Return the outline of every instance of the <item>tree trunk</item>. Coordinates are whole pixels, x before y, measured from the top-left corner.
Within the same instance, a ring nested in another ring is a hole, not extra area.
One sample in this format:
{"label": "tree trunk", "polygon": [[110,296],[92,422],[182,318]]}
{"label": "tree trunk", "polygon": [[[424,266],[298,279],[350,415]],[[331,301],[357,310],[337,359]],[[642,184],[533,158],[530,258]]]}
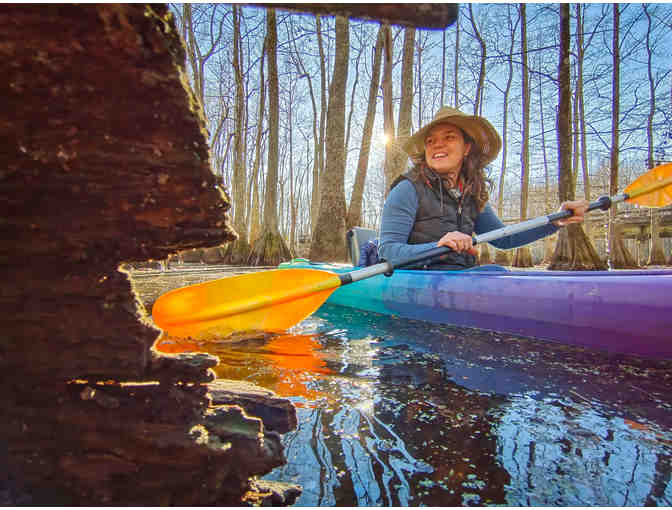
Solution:
{"label": "tree trunk", "polygon": [[442,32],[442,47],[441,82],[440,97],[440,101],[439,105],[442,106],[444,105],[444,100],[446,81],[446,28]]}
{"label": "tree trunk", "polygon": [[650,227],[651,236],[650,237],[650,243],[649,258],[646,264],[647,266],[658,265],[666,265],[666,258],[664,252],[662,239],[660,236],[660,217],[656,210],[652,208],[650,211],[651,218]]}
{"label": "tree trunk", "polygon": [[[559,196],[560,202],[574,199],[574,191],[571,164],[571,125],[570,48],[570,21],[569,4],[560,4],[560,44],[558,74],[558,91],[559,99],[557,123],[558,141],[558,153],[559,169],[558,174]],[[548,269],[557,270],[591,270],[606,269],[589,239],[586,235],[581,225],[571,224],[559,231],[554,255]]]}
{"label": "tree trunk", "polygon": [[359,65],[362,54],[364,50],[364,47],[360,47],[359,52],[355,60],[355,65],[354,74],[355,78],[351,89],[350,104],[350,111],[348,114],[348,119],[346,127],[345,144],[344,142],[345,153],[347,159],[348,150],[350,142],[350,136],[352,123],[352,119],[355,109],[355,96],[358,86],[359,79],[360,75],[359,69]]}
{"label": "tree trunk", "polygon": [[320,211],[310,250],[310,259],[337,262],[347,260],[345,237],[345,217],[346,213],[344,185],[345,173],[345,100],[349,52],[349,23],[346,17],[336,16],[336,50],[333,75],[330,87],[327,121],[327,134],[326,145],[327,153],[325,170],[321,179],[320,194]]}
{"label": "tree trunk", "polygon": [[[552,204],[550,186],[550,174],[546,147],[545,128],[545,122],[543,94],[543,77],[541,73],[539,75],[539,83],[538,87],[539,93],[539,101],[541,133],[541,149],[544,167],[544,213],[551,213]],[[551,263],[557,239],[557,236],[548,236],[543,240],[544,250],[544,254],[541,263],[543,265],[548,265]],[[541,70],[542,56],[538,54],[539,64]]]}
{"label": "tree trunk", "polygon": [[367,111],[362,136],[362,143],[359,155],[357,170],[351,198],[346,219],[346,230],[362,224],[362,209],[364,189],[368,166],[371,142],[376,110],[376,103],[377,95],[380,83],[382,52],[384,41],[384,29],[382,25],[379,29],[375,48],[372,75],[369,91],[369,95]]}
{"label": "tree trunk", "polygon": [[481,50],[480,64],[478,82],[475,96],[474,111],[474,115],[480,115],[482,110],[484,84],[485,80],[486,65],[487,53],[486,44],[478,29],[478,27],[473,12],[472,3],[468,3],[470,21]]}
{"label": "tree trunk", "polygon": [[265,106],[266,84],[264,70],[264,66],[267,44],[267,37],[264,41],[259,69],[260,81],[259,103],[256,134],[255,139],[255,156],[253,166],[251,183],[252,191],[252,201],[250,216],[250,244],[254,243],[260,235],[261,229],[260,201],[259,186],[259,173],[261,161],[262,136],[263,130]]}
{"label": "tree trunk", "polygon": [[315,153],[315,164],[313,173],[313,177],[311,201],[311,232],[314,233],[320,209],[320,194],[321,186],[320,182],[324,168],[324,153],[325,121],[327,109],[327,103],[326,70],[325,64],[326,60],[323,45],[321,29],[321,18],[318,14],[316,17],[316,34],[320,59],[321,105],[319,125],[317,127],[318,135],[315,139],[316,146]]}
{"label": "tree trunk", "polygon": [[393,56],[393,45],[390,25],[384,25],[384,59],[382,89],[383,89],[384,132],[386,141],[385,150],[384,175],[385,177],[385,193],[389,192],[390,186],[393,180],[392,176],[393,172],[390,168],[393,164],[395,132],[393,109],[393,91],[392,78]]}
{"label": "tree trunk", "polygon": [[512,262],[512,251],[496,250],[494,263],[504,266],[510,266]]}
{"label": "tree trunk", "polygon": [[[521,22],[521,48],[522,70],[522,131],[521,135],[522,141],[521,156],[521,185],[520,208],[520,222],[525,221],[527,217],[529,178],[530,169],[529,164],[530,114],[530,96],[528,60],[527,49],[526,4],[520,4]],[[530,250],[528,246],[523,246],[516,249],[512,264],[515,267],[529,267],[533,265]]]}
{"label": "tree trunk", "polygon": [[[459,64],[460,30],[460,17],[458,16],[455,22],[455,38],[454,69],[454,108],[459,109],[459,88],[458,84],[459,80]],[[459,13],[459,6],[458,11]]]}
{"label": "tree trunk", "polygon": [[484,265],[493,263],[493,258],[492,253],[490,247],[488,243],[484,243],[479,245],[479,250],[478,265]]}
{"label": "tree trunk", "polygon": [[[609,194],[613,196],[618,193],[619,163],[619,129],[620,107],[620,47],[619,34],[620,14],[618,4],[613,4],[613,27],[612,50],[613,62],[612,97],[612,135],[610,159],[610,189]],[[615,220],[618,209],[618,203],[609,209],[609,227],[608,244],[609,262],[612,268],[619,269],[635,268],[639,266],[625,246],[622,238],[620,229],[615,225]]]}
{"label": "tree trunk", "polygon": [[249,255],[250,248],[247,233],[248,225],[246,215],[246,200],[247,196],[246,183],[246,158],[244,148],[245,131],[243,127],[246,116],[246,100],[244,88],[243,73],[242,49],[240,29],[240,19],[241,7],[233,5],[232,9],[233,13],[233,58],[232,62],[236,85],[235,94],[235,109],[234,154],[232,188],[232,195],[234,207],[233,225],[239,237],[235,242],[229,244],[226,251],[226,257],[231,264],[243,263]]}
{"label": "tree trunk", "polygon": [[656,88],[652,68],[653,49],[651,45],[650,36],[652,29],[652,22],[651,15],[646,4],[644,4],[643,9],[648,23],[646,35],[647,65],[650,98],[649,103],[649,111],[647,119],[647,165],[650,170],[654,167],[653,132],[653,122],[655,114],[656,103],[655,92]]}
{"label": "tree trunk", "polygon": [[274,266],[292,257],[291,252],[279,232],[277,214],[277,196],[279,157],[279,94],[277,60],[277,30],[275,9],[267,9],[267,35],[268,67],[269,79],[268,83],[269,97],[269,143],[262,230],[261,234],[254,244],[248,260],[249,265],[270,265]]}
{"label": "tree trunk", "polygon": [[402,68],[401,72],[402,76],[400,105],[399,110],[399,117],[396,136],[394,143],[389,144],[391,160],[385,167],[386,173],[386,189],[388,189],[392,182],[407,169],[408,156],[401,148],[401,142],[411,134],[413,94],[413,78],[414,71],[413,66],[414,54],[415,28],[407,27],[404,32],[404,44],[402,60]]}
{"label": "tree trunk", "polygon": [[[508,150],[508,104],[510,91],[513,78],[513,59],[508,59],[508,77],[503,99],[503,116],[502,139],[502,161],[501,165],[498,192],[497,208],[499,218],[503,217],[504,190],[505,184],[506,166]],[[509,50],[509,55],[513,54],[515,40],[514,36],[520,17],[516,20],[515,26],[512,22],[510,14],[510,6],[507,6],[509,27],[511,28],[511,36]],[[507,262],[511,261],[507,257]]]}
{"label": "tree trunk", "polygon": [[[576,86],[578,99],[579,132],[580,136],[581,163],[584,187],[584,198],[589,201],[591,200],[591,185],[588,167],[586,129],[583,80],[584,82],[584,57],[585,53],[584,42],[584,25],[582,11],[586,8],[580,4],[576,4],[577,19],[576,23],[577,27],[577,82]],[[588,233],[588,226],[586,230]]]}

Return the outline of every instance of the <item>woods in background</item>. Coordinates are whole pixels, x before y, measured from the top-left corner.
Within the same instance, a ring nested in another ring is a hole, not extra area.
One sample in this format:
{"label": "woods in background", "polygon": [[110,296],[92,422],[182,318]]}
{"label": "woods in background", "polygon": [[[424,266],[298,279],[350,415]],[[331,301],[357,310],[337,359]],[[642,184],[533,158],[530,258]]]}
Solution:
{"label": "woods in background", "polygon": [[[503,137],[503,153],[487,170],[494,184],[490,199],[503,219],[517,220],[550,212],[571,195],[589,198],[621,191],[625,184],[655,165],[672,159],[672,67],[666,53],[672,45],[672,4],[462,4],[457,23],[443,30],[426,30],[238,5],[216,4],[179,4],[171,5],[187,47],[188,74],[208,120],[214,173],[220,175],[233,200],[233,223],[240,239],[226,247],[230,263],[276,264],[303,247],[302,254],[318,260],[345,261],[345,230],[356,225],[376,228],[389,182],[406,168],[407,161],[399,142],[430,119],[442,103],[488,117]],[[578,227],[561,232],[556,248],[546,246],[545,262],[562,269],[595,269],[606,265],[595,249],[592,233]],[[620,237],[612,215],[609,222],[609,250],[612,267],[632,267],[637,264]],[[666,263],[656,213],[652,211],[650,261]],[[530,266],[532,259],[523,248],[512,260],[516,266]]]}

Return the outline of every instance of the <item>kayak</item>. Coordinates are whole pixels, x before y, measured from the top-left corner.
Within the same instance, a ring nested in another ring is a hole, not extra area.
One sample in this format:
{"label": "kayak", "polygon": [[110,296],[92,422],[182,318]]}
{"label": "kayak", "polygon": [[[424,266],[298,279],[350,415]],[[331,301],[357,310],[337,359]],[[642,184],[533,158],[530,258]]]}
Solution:
{"label": "kayak", "polygon": [[[378,275],[337,288],[325,303],[404,318],[500,332],[560,342],[564,344],[602,350],[610,353],[627,354],[660,359],[672,359],[672,308],[669,301],[672,294],[672,270],[578,271],[528,271],[508,270],[500,266],[485,266],[464,271],[396,270],[390,276]],[[352,266],[328,264],[299,260],[281,264],[278,268],[312,268],[340,274],[352,271]]]}

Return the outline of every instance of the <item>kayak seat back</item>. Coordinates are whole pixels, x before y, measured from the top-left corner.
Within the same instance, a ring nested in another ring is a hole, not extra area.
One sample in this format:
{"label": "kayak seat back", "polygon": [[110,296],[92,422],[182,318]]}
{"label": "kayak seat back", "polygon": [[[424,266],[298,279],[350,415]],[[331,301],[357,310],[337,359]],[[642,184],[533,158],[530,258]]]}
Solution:
{"label": "kayak seat back", "polygon": [[359,262],[363,262],[360,255],[365,244],[370,241],[375,241],[377,238],[377,231],[362,227],[354,227],[346,232],[346,244],[351,263],[355,266],[364,265]]}

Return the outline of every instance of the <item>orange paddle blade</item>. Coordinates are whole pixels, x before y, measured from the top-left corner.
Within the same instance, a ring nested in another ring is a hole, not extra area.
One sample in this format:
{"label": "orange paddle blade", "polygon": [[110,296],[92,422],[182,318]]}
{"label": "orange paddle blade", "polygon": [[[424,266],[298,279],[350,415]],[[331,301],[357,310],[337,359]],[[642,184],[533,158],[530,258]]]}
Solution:
{"label": "orange paddle blade", "polygon": [[265,331],[282,331],[296,324],[317,310],[333,291],[341,285],[339,277],[331,272],[311,269],[291,268],[252,273],[210,281],[169,291],[158,298],[154,304],[152,314],[155,324],[167,333],[179,337],[190,337],[203,340],[228,336],[236,332],[256,330]]}
{"label": "orange paddle blade", "polygon": [[639,177],[623,191],[630,196],[626,201],[632,203],[643,206],[655,208],[665,206],[672,203],[672,163],[668,163],[656,167]]}

